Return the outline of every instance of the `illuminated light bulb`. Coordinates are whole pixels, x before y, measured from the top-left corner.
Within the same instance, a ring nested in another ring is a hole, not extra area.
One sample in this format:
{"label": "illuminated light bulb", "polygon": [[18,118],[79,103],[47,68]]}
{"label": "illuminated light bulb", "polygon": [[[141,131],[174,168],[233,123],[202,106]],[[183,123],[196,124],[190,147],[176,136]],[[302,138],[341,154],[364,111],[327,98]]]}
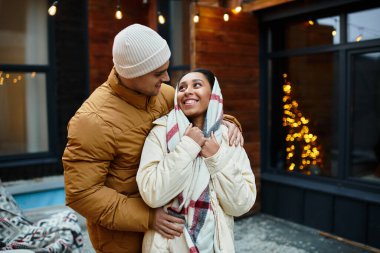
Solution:
{"label": "illuminated light bulb", "polygon": [[196,13],[193,18],[194,23],[198,23],[200,19],[199,13]]}
{"label": "illuminated light bulb", "polygon": [[293,163],[289,166],[289,170],[292,171],[294,170],[295,164]]}
{"label": "illuminated light bulb", "polygon": [[18,75],[17,79],[20,80],[22,79],[21,75]]}
{"label": "illuminated light bulb", "polygon": [[5,76],[7,79],[10,77],[10,74],[7,73]]}
{"label": "illuminated light bulb", "polygon": [[120,8],[120,4],[119,6],[118,4],[117,9],[115,13],[115,18],[119,20],[122,19],[123,15]]}
{"label": "illuminated light bulb", "polygon": [[32,72],[31,75],[32,78],[35,78],[36,74],[36,72]]}
{"label": "illuminated light bulb", "polygon": [[0,85],[3,85],[4,83],[4,78],[2,76],[0,79]]}
{"label": "illuminated light bulb", "polygon": [[48,10],[48,14],[51,16],[54,16],[56,14],[57,10],[56,4],[57,6],[58,2],[59,1],[55,1],[52,5]]}
{"label": "illuminated light bulb", "polygon": [[332,36],[336,36],[337,32],[335,29],[332,31]]}
{"label": "illuminated light bulb", "polygon": [[283,88],[284,92],[288,94],[291,92],[291,86],[289,85],[284,85]]}
{"label": "illuminated light bulb", "polygon": [[355,39],[356,42],[358,42],[362,40],[363,36],[362,34],[359,34]]}
{"label": "illuminated light bulb", "polygon": [[283,78],[287,78],[287,74],[285,72],[283,75]]}
{"label": "illuminated light bulb", "polygon": [[240,13],[242,10],[242,6],[238,5],[240,6],[236,6],[234,9],[233,7],[232,11],[235,15],[236,14]]}
{"label": "illuminated light bulb", "polygon": [[229,20],[229,14],[228,13],[224,13],[223,18],[225,22],[228,22]]}
{"label": "illuminated light bulb", "polygon": [[164,16],[159,12],[158,13],[158,20],[159,24],[165,24],[166,21]]}
{"label": "illuminated light bulb", "polygon": [[14,78],[13,81],[13,83],[17,83],[17,78]]}
{"label": "illuminated light bulb", "polygon": [[311,27],[312,26],[315,24],[313,20],[309,20],[308,23]]}

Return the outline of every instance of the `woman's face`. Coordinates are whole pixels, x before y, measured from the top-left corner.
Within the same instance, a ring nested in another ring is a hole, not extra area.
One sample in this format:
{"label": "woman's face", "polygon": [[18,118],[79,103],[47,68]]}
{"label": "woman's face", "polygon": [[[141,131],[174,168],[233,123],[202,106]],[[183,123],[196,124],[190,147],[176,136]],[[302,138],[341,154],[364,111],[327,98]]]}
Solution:
{"label": "woman's face", "polygon": [[211,86],[207,79],[202,73],[196,72],[191,72],[182,77],[178,85],[177,102],[180,108],[188,118],[194,121],[197,118],[204,118],[206,114],[210,99],[212,91]]}

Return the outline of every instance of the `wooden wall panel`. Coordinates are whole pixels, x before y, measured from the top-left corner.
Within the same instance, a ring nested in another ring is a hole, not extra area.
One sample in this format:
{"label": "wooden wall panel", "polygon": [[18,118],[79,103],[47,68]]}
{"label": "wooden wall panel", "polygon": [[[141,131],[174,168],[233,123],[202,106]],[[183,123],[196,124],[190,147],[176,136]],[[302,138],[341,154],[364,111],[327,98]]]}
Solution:
{"label": "wooden wall panel", "polygon": [[124,28],[134,23],[139,23],[149,26],[156,31],[157,26],[156,11],[156,0],[150,0],[146,5],[140,0],[121,1],[121,9],[124,17],[120,20],[116,20],[115,15],[116,5],[117,1],[111,0],[106,0],[102,1],[98,0],[88,0],[88,22],[89,56],[90,90],[92,91],[107,80],[109,73],[113,66],[112,57],[112,46],[115,35]]}
{"label": "wooden wall panel", "polygon": [[[243,126],[243,133],[245,140],[245,148],[251,161],[254,172],[259,194],[260,192],[260,156],[259,123],[259,68],[258,21],[255,15],[248,13],[230,14],[230,19],[227,23],[223,20],[224,8],[212,6],[206,6],[202,2],[197,6],[193,3],[191,17],[197,12],[201,15],[199,23],[195,24],[191,21],[191,68],[201,67],[209,69],[215,73],[220,83],[224,99],[225,112],[235,116]],[[259,210],[261,205],[260,196],[259,196],[253,211]]]}

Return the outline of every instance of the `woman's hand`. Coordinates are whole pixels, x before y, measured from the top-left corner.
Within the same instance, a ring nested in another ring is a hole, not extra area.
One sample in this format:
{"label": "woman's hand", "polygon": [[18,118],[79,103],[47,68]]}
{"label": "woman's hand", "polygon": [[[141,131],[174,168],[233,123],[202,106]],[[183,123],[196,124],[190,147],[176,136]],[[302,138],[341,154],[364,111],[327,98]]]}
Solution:
{"label": "woman's hand", "polygon": [[184,135],[189,137],[193,139],[198,145],[202,147],[204,144],[206,140],[204,137],[203,132],[197,127],[193,127],[192,123],[190,123],[190,124],[185,131]]}
{"label": "woman's hand", "polygon": [[200,153],[201,155],[202,156],[206,158],[210,157],[217,153],[220,147],[213,132],[211,134],[211,138],[207,139],[202,147],[202,149]]}
{"label": "woman's hand", "polygon": [[242,147],[244,144],[244,139],[238,127],[234,124],[228,121],[224,120],[222,122],[228,129],[229,144],[230,146],[234,145],[237,146],[240,144]]}

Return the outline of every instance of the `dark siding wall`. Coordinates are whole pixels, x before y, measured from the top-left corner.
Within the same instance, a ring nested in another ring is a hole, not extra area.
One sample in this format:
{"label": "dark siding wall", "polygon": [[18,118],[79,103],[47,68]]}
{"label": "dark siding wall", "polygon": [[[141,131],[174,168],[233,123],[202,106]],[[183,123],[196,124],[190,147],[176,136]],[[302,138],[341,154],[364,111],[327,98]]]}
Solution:
{"label": "dark siding wall", "polygon": [[86,16],[87,7],[86,1],[67,0],[59,3],[57,14],[53,19],[54,39],[53,49],[55,60],[55,76],[54,81],[57,96],[56,100],[57,140],[56,139],[58,163],[61,164],[60,159],[67,140],[67,123],[88,95],[88,75],[87,64],[88,60],[87,31],[87,21]]}
{"label": "dark siding wall", "polygon": [[302,224],[352,240],[376,247],[380,247],[380,220],[379,216],[380,210],[380,205],[378,204],[360,199],[341,196],[329,193],[306,189],[301,187],[272,182],[265,180],[262,183],[262,212]]}

